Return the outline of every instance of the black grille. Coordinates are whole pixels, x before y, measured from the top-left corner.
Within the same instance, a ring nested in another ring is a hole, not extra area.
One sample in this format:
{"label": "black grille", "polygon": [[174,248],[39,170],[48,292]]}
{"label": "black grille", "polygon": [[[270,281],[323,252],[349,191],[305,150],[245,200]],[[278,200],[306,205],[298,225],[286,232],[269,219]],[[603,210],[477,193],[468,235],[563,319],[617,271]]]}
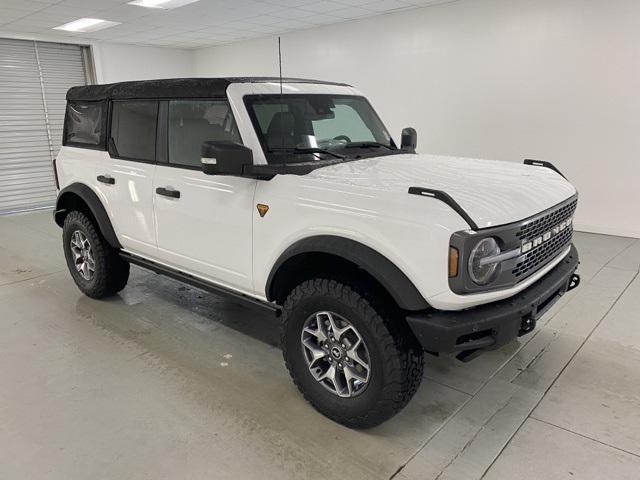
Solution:
{"label": "black grille", "polygon": [[563,221],[572,217],[576,209],[577,203],[577,199],[560,208],[523,225],[521,227],[516,234],[517,238],[523,241],[530,240],[539,236],[548,231],[553,227],[558,225]]}
{"label": "black grille", "polygon": [[[495,277],[488,286],[479,285],[473,282],[468,274],[449,278],[449,286],[454,293],[463,294],[510,288],[522,282],[542,269],[555,259],[571,245],[573,233],[573,216],[577,208],[577,194],[563,202],[535,215],[514,223],[479,229],[473,232],[463,231],[454,233],[451,237],[451,245],[458,249],[462,265],[466,265],[472,250],[482,238],[496,237],[503,252],[509,252],[522,248],[522,245],[531,242],[529,251],[518,252],[518,256],[502,261]],[[559,228],[564,221],[564,228]],[[537,246],[532,246],[535,239]]]}
{"label": "black grille", "polygon": [[[520,258],[512,273],[517,280],[520,280],[542,267],[571,243],[573,230],[572,224],[548,240],[530,251]],[[577,204],[574,202],[544,217],[543,216],[538,225],[544,225],[544,227],[535,227],[523,226],[529,231],[534,231],[531,236],[521,237],[527,240],[538,237],[568,218],[572,215]],[[549,217],[555,219],[550,222],[545,219]],[[562,214],[556,215],[558,211]]]}

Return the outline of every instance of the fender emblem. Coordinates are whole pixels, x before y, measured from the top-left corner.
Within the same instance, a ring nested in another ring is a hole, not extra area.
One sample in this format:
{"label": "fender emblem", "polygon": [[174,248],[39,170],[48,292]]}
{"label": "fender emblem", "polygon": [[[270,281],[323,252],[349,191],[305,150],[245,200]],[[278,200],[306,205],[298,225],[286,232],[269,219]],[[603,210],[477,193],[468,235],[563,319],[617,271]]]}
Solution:
{"label": "fender emblem", "polygon": [[269,209],[269,206],[265,204],[259,204],[261,203],[257,204],[257,209],[260,216],[262,218],[265,216]]}

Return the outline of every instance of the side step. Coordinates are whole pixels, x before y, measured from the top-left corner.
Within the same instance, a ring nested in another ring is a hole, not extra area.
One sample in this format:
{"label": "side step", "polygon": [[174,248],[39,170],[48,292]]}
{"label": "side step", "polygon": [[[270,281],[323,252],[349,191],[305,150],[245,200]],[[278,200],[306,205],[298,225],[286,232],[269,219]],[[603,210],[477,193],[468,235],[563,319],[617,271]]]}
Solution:
{"label": "side step", "polygon": [[158,274],[172,278],[192,286],[246,305],[257,307],[271,311],[278,317],[281,313],[281,307],[275,303],[263,301],[233,290],[201,279],[181,271],[174,269],[126,252],[120,252],[120,256],[125,260],[131,263],[152,271]]}

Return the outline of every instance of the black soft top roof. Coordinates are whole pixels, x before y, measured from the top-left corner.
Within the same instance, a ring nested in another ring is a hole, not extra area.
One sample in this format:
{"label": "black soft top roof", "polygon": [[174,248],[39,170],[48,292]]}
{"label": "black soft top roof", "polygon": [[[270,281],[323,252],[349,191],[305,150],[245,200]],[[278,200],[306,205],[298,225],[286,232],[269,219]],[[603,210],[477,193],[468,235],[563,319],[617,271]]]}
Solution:
{"label": "black soft top roof", "polygon": [[[233,83],[254,83],[279,82],[279,77],[228,77],[226,78],[187,78],[152,80],[122,82],[109,84],[81,86],[72,87],[68,90],[66,98],[72,101],[97,101],[109,99],[156,98],[186,98],[220,96],[224,96],[229,85]],[[350,86],[346,84],[305,79],[289,78],[282,78],[283,83],[299,83],[320,84],[342,86]]]}

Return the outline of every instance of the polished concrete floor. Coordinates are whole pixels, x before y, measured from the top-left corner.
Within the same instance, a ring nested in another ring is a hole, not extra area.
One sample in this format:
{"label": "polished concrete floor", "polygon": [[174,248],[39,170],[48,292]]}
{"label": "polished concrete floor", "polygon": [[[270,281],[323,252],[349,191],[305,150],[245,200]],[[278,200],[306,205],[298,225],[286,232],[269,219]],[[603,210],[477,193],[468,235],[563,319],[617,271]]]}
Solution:
{"label": "polished concrete floor", "polygon": [[302,478],[339,479],[639,479],[640,471],[640,240],[578,233],[575,240],[581,254],[582,287],[564,296],[543,320],[537,332],[464,365],[447,358],[429,358],[422,388],[403,413],[380,427],[367,431],[351,431],[324,418],[306,404],[289,379],[277,345],[277,320],[134,267],[128,287],[118,296],[102,302],[82,296],[65,270],[59,230],[51,221],[50,211],[0,218],[0,479],[273,479]]}

